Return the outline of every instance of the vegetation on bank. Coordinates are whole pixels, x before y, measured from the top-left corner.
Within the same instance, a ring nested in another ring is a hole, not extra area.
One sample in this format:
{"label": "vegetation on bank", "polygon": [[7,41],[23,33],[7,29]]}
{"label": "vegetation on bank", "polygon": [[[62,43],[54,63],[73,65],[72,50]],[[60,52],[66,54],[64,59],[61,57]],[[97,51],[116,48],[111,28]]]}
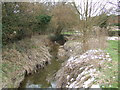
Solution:
{"label": "vegetation on bank", "polygon": [[110,62],[105,62],[104,67],[101,68],[102,73],[101,74],[99,78],[100,79],[101,79],[100,83],[102,88],[118,88],[119,81],[118,74],[118,59],[119,61],[118,57],[120,54],[118,47],[120,47],[120,46],[118,46],[120,42],[119,40],[108,40],[108,47],[106,48],[106,52],[109,53],[112,59],[111,61],[107,60]]}
{"label": "vegetation on bank", "polygon": [[39,68],[43,68],[45,65],[49,63],[51,59],[51,54],[50,56],[49,50],[50,48],[46,45],[50,45],[45,42],[47,39],[48,41],[46,42],[50,41],[45,37],[47,36],[35,36],[31,38],[32,39],[27,38],[18,42],[13,43],[15,44],[10,44],[6,46],[3,48],[2,57],[2,63],[0,65],[2,65],[2,69],[1,67],[0,71],[2,74],[2,87],[7,88],[18,88],[20,84],[24,79],[25,76],[31,74],[36,73]]}
{"label": "vegetation on bank", "polygon": [[118,46],[119,48],[119,45],[120,41],[118,40],[110,40],[108,41],[109,45],[106,50],[107,50],[108,54],[109,52],[111,56],[113,60],[114,61],[118,61],[118,55],[120,54],[119,50]]}

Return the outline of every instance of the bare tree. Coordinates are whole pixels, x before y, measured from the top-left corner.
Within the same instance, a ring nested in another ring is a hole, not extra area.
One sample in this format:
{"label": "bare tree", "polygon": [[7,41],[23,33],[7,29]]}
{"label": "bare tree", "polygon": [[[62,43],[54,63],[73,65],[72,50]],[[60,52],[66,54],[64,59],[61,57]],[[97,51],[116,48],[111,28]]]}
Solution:
{"label": "bare tree", "polygon": [[80,16],[80,22],[79,26],[82,28],[80,29],[83,34],[83,38],[82,41],[84,45],[83,44],[85,52],[88,48],[87,43],[87,39],[89,39],[88,35],[89,37],[89,35],[92,30],[93,26],[99,21],[96,20],[98,20],[97,16],[102,15],[100,14],[106,13],[105,7],[107,3],[107,1],[105,4],[104,0],[99,0],[95,2],[92,1],[94,0],[80,0],[79,6],[78,4],[77,6],[75,2],[73,2],[73,4],[77,12]]}
{"label": "bare tree", "polygon": [[75,26],[78,22],[79,16],[80,15],[76,14],[76,11],[73,6],[69,3],[61,2],[63,3],[60,2],[56,4],[53,8],[52,12],[51,12],[53,16],[52,19],[52,25],[53,25],[55,30],[55,34],[57,35],[61,34],[62,30],[67,27],[67,28]]}

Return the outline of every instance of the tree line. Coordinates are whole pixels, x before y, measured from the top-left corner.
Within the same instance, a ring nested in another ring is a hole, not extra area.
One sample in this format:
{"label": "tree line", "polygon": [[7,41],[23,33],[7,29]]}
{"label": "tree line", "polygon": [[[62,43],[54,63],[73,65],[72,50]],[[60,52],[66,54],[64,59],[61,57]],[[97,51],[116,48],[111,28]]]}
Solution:
{"label": "tree line", "polygon": [[3,43],[5,43],[20,39],[24,38],[25,37],[30,37],[34,34],[39,33],[39,34],[48,33],[60,34],[63,29],[63,28],[67,27],[71,27],[76,25],[76,23],[78,23],[79,16],[76,13],[73,6],[69,3],[65,4],[66,3],[57,3],[53,5],[48,3],[38,3],[20,2],[5,2],[3,3],[2,4],[2,28],[3,32],[2,35],[3,39]]}
{"label": "tree line", "polygon": [[[106,27],[107,23],[107,18],[108,18],[107,14],[103,12],[96,16],[92,17],[91,11],[93,8],[88,7],[88,2],[86,2],[86,8],[84,8],[84,12],[85,13],[80,12],[80,11],[76,5],[72,2],[59,2],[51,3],[53,2],[42,3],[36,2],[38,3],[32,2],[2,2],[2,34],[3,44],[8,44],[6,43],[17,41],[15,40],[20,40],[26,37],[30,37],[35,34],[53,34],[57,36],[61,34],[62,31],[66,29],[69,30],[70,28],[74,28],[83,32],[84,32],[85,37],[88,29],[85,28],[89,28],[95,25],[102,27]],[[80,7],[82,8],[82,6]],[[82,19],[81,17],[82,15]]]}

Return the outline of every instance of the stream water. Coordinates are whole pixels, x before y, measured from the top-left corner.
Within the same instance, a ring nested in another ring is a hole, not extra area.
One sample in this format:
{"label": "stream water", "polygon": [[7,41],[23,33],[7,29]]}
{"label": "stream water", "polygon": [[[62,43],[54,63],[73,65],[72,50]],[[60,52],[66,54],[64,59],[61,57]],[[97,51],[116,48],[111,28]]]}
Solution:
{"label": "stream water", "polygon": [[20,88],[55,88],[56,86],[56,82],[54,78],[56,73],[60,68],[63,61],[59,60],[58,60],[56,56],[57,56],[58,48],[57,44],[56,46],[55,44],[52,48],[52,55],[53,57],[51,61],[51,64],[49,64],[43,69],[38,70],[38,72],[36,73],[25,77],[25,79],[21,84]]}

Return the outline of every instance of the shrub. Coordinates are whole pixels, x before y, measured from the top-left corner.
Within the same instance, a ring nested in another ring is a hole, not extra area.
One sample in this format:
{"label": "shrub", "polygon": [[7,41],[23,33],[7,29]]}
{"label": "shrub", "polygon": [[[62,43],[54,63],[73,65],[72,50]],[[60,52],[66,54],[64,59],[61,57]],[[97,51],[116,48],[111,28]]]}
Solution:
{"label": "shrub", "polygon": [[44,25],[43,24],[45,25],[49,23],[51,19],[51,16],[45,15],[40,15],[36,17],[38,24],[42,25],[40,24]]}
{"label": "shrub", "polygon": [[36,17],[37,23],[37,27],[36,25],[35,31],[36,33],[36,31],[39,32],[45,33],[47,28],[48,28],[48,25],[51,19],[51,16],[43,14],[44,15],[40,15]]}

